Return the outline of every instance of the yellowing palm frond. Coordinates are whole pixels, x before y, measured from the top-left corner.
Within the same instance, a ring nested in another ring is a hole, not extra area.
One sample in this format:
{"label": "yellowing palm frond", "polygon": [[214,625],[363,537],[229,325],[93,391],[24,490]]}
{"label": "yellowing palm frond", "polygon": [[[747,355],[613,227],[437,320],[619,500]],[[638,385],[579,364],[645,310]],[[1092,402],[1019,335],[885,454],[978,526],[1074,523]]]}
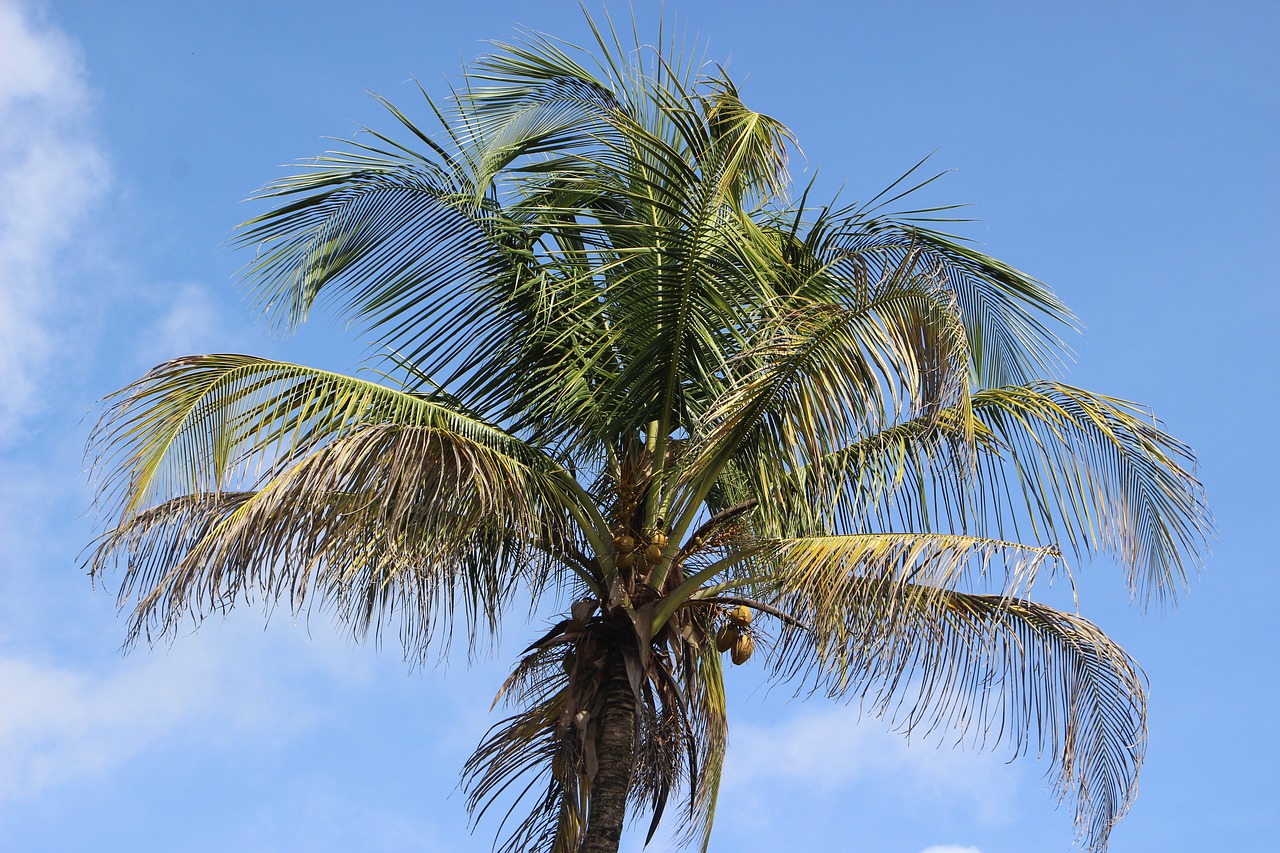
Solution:
{"label": "yellowing palm frond", "polygon": [[224,607],[251,590],[288,601],[296,611],[314,594],[361,630],[369,626],[375,614],[398,613],[409,650],[424,647],[437,614],[447,621],[455,600],[463,603],[470,635],[481,617],[492,627],[518,576],[537,586],[555,575],[554,564],[587,579],[589,567],[578,540],[576,484],[550,459],[501,430],[441,403],[354,378],[243,356],[203,356],[167,363],[122,392],[100,422],[96,438],[115,467],[103,491],[123,495],[119,524],[101,539],[89,563],[100,574],[118,555],[128,562],[124,591],[138,594],[130,638],[157,627],[172,633],[185,612],[201,615]]}
{"label": "yellowing palm frond", "polygon": [[[990,739],[1011,745],[1015,756],[1033,746],[1051,758],[1058,792],[1074,801],[1078,831],[1092,850],[1104,850],[1111,828],[1131,806],[1146,742],[1146,692],[1140,671],[1129,656],[1088,620],[1025,599],[1042,564],[1059,558],[1054,551],[966,537],[897,534],[784,541],[771,545],[766,599],[803,623],[803,628],[785,624],[773,658],[776,671],[787,677],[798,677],[835,698],[857,698],[872,712],[892,719],[908,732],[971,734],[980,746]],[[957,590],[957,586],[994,586],[996,593],[980,594]]]}

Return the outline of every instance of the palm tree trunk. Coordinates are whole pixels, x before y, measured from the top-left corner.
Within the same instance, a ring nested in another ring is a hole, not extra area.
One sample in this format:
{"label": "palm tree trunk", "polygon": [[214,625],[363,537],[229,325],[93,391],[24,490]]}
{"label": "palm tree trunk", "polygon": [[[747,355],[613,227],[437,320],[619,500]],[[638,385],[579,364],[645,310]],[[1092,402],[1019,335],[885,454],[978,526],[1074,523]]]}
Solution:
{"label": "palm tree trunk", "polygon": [[599,742],[597,772],[592,784],[586,831],[579,849],[580,853],[617,853],[625,815],[634,759],[636,711],[634,698],[621,651],[616,648],[610,652],[605,672],[606,695]]}

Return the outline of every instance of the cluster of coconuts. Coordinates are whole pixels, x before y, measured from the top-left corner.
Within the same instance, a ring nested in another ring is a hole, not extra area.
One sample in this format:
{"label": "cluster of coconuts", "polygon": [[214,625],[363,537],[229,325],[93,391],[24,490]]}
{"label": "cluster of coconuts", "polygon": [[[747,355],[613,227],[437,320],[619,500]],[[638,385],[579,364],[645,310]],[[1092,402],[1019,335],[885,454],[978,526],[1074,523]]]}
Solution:
{"label": "cluster of coconuts", "polygon": [[650,565],[657,565],[662,561],[664,549],[668,541],[666,534],[660,530],[656,530],[649,538],[649,544],[642,548],[635,538],[623,531],[618,532],[612,539],[613,546],[618,555],[614,564],[621,569],[628,569],[634,564],[637,554]]}
{"label": "cluster of coconuts", "polygon": [[752,618],[751,610],[742,604],[728,611],[726,623],[721,627],[716,637],[716,648],[721,652],[729,651],[733,664],[740,665],[746,662],[754,651],[754,640],[749,628]]}

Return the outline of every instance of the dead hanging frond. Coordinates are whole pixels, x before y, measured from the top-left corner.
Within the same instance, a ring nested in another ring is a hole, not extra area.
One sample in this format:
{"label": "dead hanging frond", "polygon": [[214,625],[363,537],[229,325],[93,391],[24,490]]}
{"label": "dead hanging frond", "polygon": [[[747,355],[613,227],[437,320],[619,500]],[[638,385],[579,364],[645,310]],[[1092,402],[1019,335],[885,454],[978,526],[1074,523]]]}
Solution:
{"label": "dead hanging frond", "polygon": [[719,664],[705,611],[689,611],[667,625],[658,637],[641,640],[636,632],[645,624],[643,612],[623,623],[594,614],[589,598],[562,620],[532,645],[494,699],[518,710],[492,727],[463,770],[469,806],[476,821],[500,803],[507,808],[504,827],[519,816],[499,847],[504,851],[574,850],[590,809],[592,785],[599,763],[610,684],[622,684],[635,710],[630,799],[633,805],[651,814],[647,834],[652,839],[674,796],[686,800],[675,819],[679,833],[688,840],[708,836],[725,748],[725,707]]}
{"label": "dead hanging frond", "polygon": [[118,561],[126,566],[121,599],[134,601],[128,641],[173,634],[185,616],[200,619],[254,593],[299,611],[315,599],[361,633],[390,619],[399,622],[408,653],[418,655],[458,609],[469,638],[493,627],[518,578],[542,582],[582,568],[564,545],[577,537],[556,466],[504,432],[444,405],[367,382],[243,356],[206,356],[166,364],[120,395],[97,429],[106,462],[114,463],[104,491],[119,490],[118,523],[100,538],[87,562],[96,577]]}
{"label": "dead hanging frond", "polygon": [[[575,695],[570,689],[572,643],[562,641],[536,648],[523,658],[498,695],[521,710],[494,725],[463,767],[463,779],[473,820],[478,821],[505,796],[510,803],[498,831],[500,838],[507,824],[515,816],[517,821],[498,848],[503,853],[531,853],[545,851],[576,853],[586,818],[589,782],[582,770],[585,761],[577,725],[580,704],[594,705],[595,696]],[[523,802],[527,814],[516,817]]]}

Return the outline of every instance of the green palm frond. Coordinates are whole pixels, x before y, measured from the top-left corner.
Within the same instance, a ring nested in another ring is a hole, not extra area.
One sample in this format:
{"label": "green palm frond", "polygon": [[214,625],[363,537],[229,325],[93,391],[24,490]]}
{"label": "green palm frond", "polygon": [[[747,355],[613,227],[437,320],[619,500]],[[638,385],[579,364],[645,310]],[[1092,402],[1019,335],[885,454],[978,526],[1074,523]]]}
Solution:
{"label": "green palm frond", "polygon": [[[1148,411],[1127,402],[1059,383],[1043,381],[1023,386],[981,390],[971,395],[967,407],[900,422],[786,473],[785,485],[761,511],[775,530],[786,523],[855,534],[887,529],[971,533],[978,536],[1062,545],[1078,556],[1106,552],[1124,565],[1134,594],[1145,600],[1173,594],[1214,530],[1202,488],[1194,476],[1194,459],[1188,447],[1162,430]],[[971,417],[974,444],[966,442],[961,423]]]}
{"label": "green palm frond", "polygon": [[960,406],[930,415],[905,420],[856,441],[814,462],[788,471],[775,491],[778,497],[761,506],[760,514],[767,529],[841,533],[868,533],[881,530],[972,533],[979,536],[999,535],[968,521],[973,514],[971,490],[985,471],[977,462],[994,451],[991,432],[973,415],[971,406]]}
{"label": "green palm frond", "polygon": [[161,364],[108,399],[90,442],[96,469],[109,471],[99,493],[121,499],[120,514],[125,519],[147,503],[173,496],[219,491],[233,482],[255,479],[255,471],[282,469],[320,446],[359,427],[381,425],[429,428],[468,443],[492,462],[495,471],[513,480],[568,482],[558,467],[536,448],[462,410],[451,399],[443,402],[354,377],[236,353],[185,357]]}
{"label": "green palm frond", "polygon": [[511,263],[495,245],[491,212],[473,202],[470,179],[413,151],[353,143],[348,151],[333,152],[309,164],[312,170],[281,179],[265,188],[257,198],[282,200],[279,207],[242,225],[236,244],[257,249],[257,259],[245,270],[265,315],[290,328],[305,320],[317,299],[323,295],[349,319],[378,330],[382,340],[416,355],[414,339],[473,316],[492,281],[508,273]]}
{"label": "green palm frond", "polygon": [[1073,314],[1044,284],[948,235],[916,224],[883,216],[869,217],[861,208],[851,213],[822,211],[811,233],[811,250],[849,281],[873,281],[885,277],[886,271],[906,267],[937,278],[954,294],[966,327],[977,387],[1019,384],[1060,369],[1068,350],[1054,329],[1074,324]]}
{"label": "green palm frond", "polygon": [[[967,350],[949,299],[926,285],[904,282],[854,309],[831,304],[806,305],[763,324],[759,343],[737,357],[742,378],[714,403],[699,431],[701,438],[680,476],[698,485],[681,518],[685,524],[718,476],[732,461],[740,475],[751,481],[754,496],[770,495],[781,488],[796,491],[794,473],[802,470],[820,481],[832,477],[823,465],[846,446],[881,432],[905,415],[918,414],[929,424],[946,411],[962,440],[969,431],[967,418],[954,416],[967,410]],[[789,524],[775,513],[771,515],[778,524]]]}
{"label": "green palm frond", "polygon": [[[1174,594],[1214,532],[1203,489],[1194,474],[1195,460],[1188,446],[1162,431],[1150,413],[1136,404],[1055,382],[1041,381],[1027,386],[984,390],[973,397],[974,413],[1000,444],[1001,480],[991,483],[988,504],[998,514],[983,521],[986,528],[1009,529],[1021,535],[1017,519],[1030,519],[1030,533],[1037,541],[1063,541],[1079,554],[1102,550],[1115,555],[1127,572],[1131,591],[1144,601]],[[1003,490],[1005,483],[1016,486],[1016,492]]]}

